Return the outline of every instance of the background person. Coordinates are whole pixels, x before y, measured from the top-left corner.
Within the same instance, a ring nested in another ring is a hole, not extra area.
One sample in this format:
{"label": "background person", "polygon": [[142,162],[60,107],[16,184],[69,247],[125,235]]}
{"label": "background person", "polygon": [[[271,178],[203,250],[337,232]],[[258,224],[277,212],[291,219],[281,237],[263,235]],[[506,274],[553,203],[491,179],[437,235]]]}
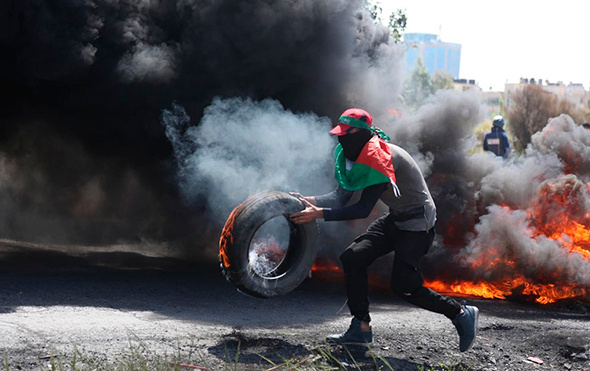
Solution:
{"label": "background person", "polygon": [[498,115],[493,118],[492,127],[491,131],[486,134],[483,141],[483,150],[491,152],[498,156],[507,157],[511,150],[507,135],[503,128],[505,123],[503,116]]}

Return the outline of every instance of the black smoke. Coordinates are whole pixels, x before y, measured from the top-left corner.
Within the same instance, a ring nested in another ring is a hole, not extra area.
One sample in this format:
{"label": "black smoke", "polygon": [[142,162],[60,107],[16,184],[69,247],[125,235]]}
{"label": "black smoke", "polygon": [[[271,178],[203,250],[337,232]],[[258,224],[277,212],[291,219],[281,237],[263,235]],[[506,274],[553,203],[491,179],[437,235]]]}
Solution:
{"label": "black smoke", "polygon": [[[589,260],[563,251],[561,244],[542,234],[532,211],[548,195],[567,195],[570,204],[581,205],[571,215],[588,229],[589,131],[575,125],[567,115],[554,118],[533,140],[526,152],[506,160],[480,151],[471,130],[484,118],[476,93],[439,92],[414,114],[405,115],[398,99],[402,84],[403,48],[390,40],[388,28],[371,20],[361,1],[181,0],[174,1],[126,0],[13,0],[0,3],[0,80],[6,97],[0,104],[0,238],[34,242],[88,245],[137,244],[150,247],[164,241],[167,247],[198,256],[215,255],[220,228],[227,213],[248,195],[262,189],[294,190],[306,194],[323,193],[333,188],[331,151],[336,142],[326,134],[331,122],[348,107],[362,107],[373,114],[374,122],[417,159],[438,207],[437,239],[424,267],[429,278],[453,274],[455,278],[476,280],[511,277],[517,272],[534,281],[558,280],[588,285]],[[342,231],[363,231],[366,222],[352,224],[323,223],[322,230],[341,237],[330,246],[341,252],[351,238]],[[506,255],[518,260],[520,265],[479,265],[480,257],[492,262]],[[560,215],[560,203],[546,205],[549,215]],[[393,107],[403,113],[401,118],[388,114]]]}
{"label": "black smoke", "polygon": [[6,98],[0,104],[0,197],[3,209],[0,219],[1,238],[53,243],[108,244],[130,241],[177,240],[197,251],[216,239],[218,225],[212,221],[211,206],[201,199],[186,200],[178,186],[174,150],[161,124],[162,112],[178,104],[196,126],[213,99],[274,100],[291,112],[316,116],[319,123],[334,117],[353,104],[377,111],[395,104],[399,92],[402,50],[389,39],[387,26],[376,25],[363,9],[363,0],[299,1],[295,2],[206,0],[151,1],[145,0],[55,0],[14,0],[0,3],[0,79]]}

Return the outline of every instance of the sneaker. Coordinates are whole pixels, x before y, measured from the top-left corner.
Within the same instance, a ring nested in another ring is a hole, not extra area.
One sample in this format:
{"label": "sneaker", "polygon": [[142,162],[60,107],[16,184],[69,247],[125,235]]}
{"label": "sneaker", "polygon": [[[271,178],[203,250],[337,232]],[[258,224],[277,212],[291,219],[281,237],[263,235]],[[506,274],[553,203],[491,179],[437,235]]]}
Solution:
{"label": "sneaker", "polygon": [[361,321],[354,317],[352,318],[351,324],[347,331],[341,334],[331,335],[327,336],[326,340],[331,343],[357,345],[364,345],[371,344],[373,340],[372,330],[366,331],[361,331]]}
{"label": "sneaker", "polygon": [[477,326],[479,311],[477,307],[473,306],[467,306],[464,300],[461,305],[463,312],[456,317],[452,322],[456,328],[460,338],[460,351],[463,352],[469,350],[474,343],[477,332]]}

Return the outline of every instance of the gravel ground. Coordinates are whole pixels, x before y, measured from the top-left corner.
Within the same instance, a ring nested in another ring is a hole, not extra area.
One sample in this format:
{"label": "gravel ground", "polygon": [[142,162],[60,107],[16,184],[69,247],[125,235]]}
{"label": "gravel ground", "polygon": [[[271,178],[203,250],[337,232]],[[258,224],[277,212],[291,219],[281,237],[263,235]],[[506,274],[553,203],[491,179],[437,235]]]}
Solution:
{"label": "gravel ground", "polygon": [[377,287],[371,289],[374,342],[371,349],[328,346],[323,340],[326,334],[341,332],[348,326],[350,318],[343,305],[345,300],[339,277],[316,274],[287,296],[270,299],[258,299],[241,294],[223,279],[215,264],[194,265],[173,259],[106,253],[98,260],[53,253],[23,252],[21,247],[4,253],[0,269],[0,345],[11,370],[48,370],[51,362],[50,356],[69,360],[76,350],[85,355],[114,361],[135,349],[159,355],[181,354],[181,361],[215,370],[264,370],[291,358],[302,362],[314,360],[318,352],[328,352],[354,369],[355,362],[364,370],[384,369],[384,360],[396,370],[413,370],[428,367],[481,370],[590,370],[590,312],[588,303],[576,301],[549,306],[530,305],[506,301],[467,299],[469,303],[480,308],[479,332],[476,344],[469,352],[458,352],[458,337],[450,322],[442,316],[413,307]]}

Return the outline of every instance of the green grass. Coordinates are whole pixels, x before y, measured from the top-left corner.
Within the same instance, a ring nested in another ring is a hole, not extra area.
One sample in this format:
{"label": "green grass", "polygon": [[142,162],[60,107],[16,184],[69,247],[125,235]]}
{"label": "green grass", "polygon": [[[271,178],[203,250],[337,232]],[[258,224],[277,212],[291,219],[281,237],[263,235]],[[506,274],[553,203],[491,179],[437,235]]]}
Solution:
{"label": "green grass", "polygon": [[[40,361],[47,361],[46,365],[40,364],[41,369],[53,371],[176,371],[209,370],[242,371],[242,366],[239,361],[240,355],[240,341],[234,354],[225,346],[224,359],[219,359],[213,356],[200,353],[194,346],[189,347],[189,351],[184,353],[180,351],[180,346],[171,354],[158,354],[152,351],[141,341],[131,342],[127,350],[121,354],[109,359],[105,356],[84,353],[75,347],[70,355],[62,355],[55,352],[50,353],[49,357]],[[376,354],[369,347],[364,358],[364,362],[359,362],[347,348],[343,348],[345,353],[335,354],[330,346],[326,344],[313,350],[309,354],[301,356],[294,356],[277,362],[259,354],[261,363],[257,366],[248,365],[248,370],[274,371],[317,371],[360,370],[391,371],[395,370],[385,358]],[[441,364],[436,366],[417,366],[416,371],[467,371],[471,369],[461,365],[447,365]],[[7,353],[4,353],[4,371],[16,371],[20,368],[11,366]]]}

